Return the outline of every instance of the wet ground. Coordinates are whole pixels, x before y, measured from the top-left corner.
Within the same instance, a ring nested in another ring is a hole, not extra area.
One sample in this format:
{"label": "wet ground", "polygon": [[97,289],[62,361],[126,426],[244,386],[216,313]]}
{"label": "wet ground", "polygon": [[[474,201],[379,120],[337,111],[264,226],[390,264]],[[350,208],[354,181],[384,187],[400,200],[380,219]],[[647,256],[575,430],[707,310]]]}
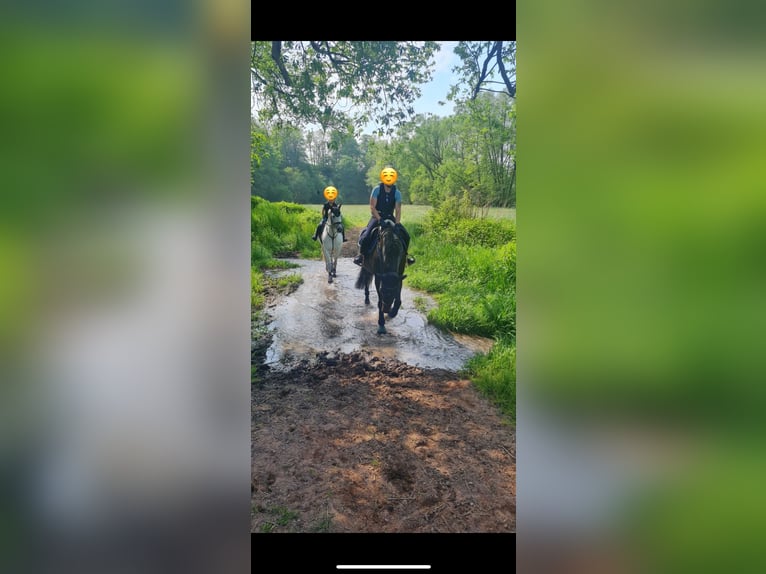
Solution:
{"label": "wet ground", "polygon": [[268,325],[255,325],[253,346],[251,532],[456,533],[515,533],[516,428],[458,371],[473,353],[488,350],[490,341],[457,337],[429,325],[422,311],[434,302],[405,286],[399,316],[386,322],[387,334],[377,335],[377,301],[373,286],[370,306],[364,305],[364,292],[353,287],[359,270],[352,262],[356,244],[349,241],[339,262],[335,281],[329,285],[323,261],[295,260],[304,281],[294,292],[267,296]]}
{"label": "wet ground", "polygon": [[269,330],[272,336],[272,343],[266,354],[266,363],[276,368],[305,356],[310,356],[318,352],[334,352],[373,351],[379,357],[397,359],[409,365],[458,371],[474,353],[488,351],[492,343],[489,339],[452,335],[429,324],[422,309],[427,309],[434,305],[433,300],[425,294],[410,289],[405,285],[402,291],[402,306],[396,318],[386,320],[386,334],[377,335],[377,297],[373,283],[370,287],[370,305],[364,304],[364,291],[353,287],[360,268],[349,258],[340,258],[337,268],[337,275],[332,283],[328,283],[323,261],[291,260],[300,265],[300,270],[289,270],[288,273],[300,272],[305,282],[294,292],[267,310],[272,318]]}

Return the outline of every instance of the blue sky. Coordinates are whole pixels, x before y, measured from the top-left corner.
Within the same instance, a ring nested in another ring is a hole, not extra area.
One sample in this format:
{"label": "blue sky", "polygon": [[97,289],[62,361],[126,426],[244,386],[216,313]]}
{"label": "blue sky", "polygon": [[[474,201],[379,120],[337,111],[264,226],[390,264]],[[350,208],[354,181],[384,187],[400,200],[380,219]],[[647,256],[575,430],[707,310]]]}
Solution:
{"label": "blue sky", "polygon": [[[454,82],[453,75],[451,68],[459,63],[459,58],[452,53],[457,41],[439,42],[442,46],[440,52],[437,53],[433,77],[431,82],[421,87],[422,95],[414,104],[415,112],[424,114],[430,113],[440,116],[447,116],[452,114],[453,104],[447,101],[446,97],[450,87]],[[437,105],[439,101],[445,102],[444,106]]]}
{"label": "blue sky", "polygon": [[[446,101],[450,86],[455,82],[451,68],[459,64],[459,58],[452,53],[457,41],[438,42],[442,47],[436,55],[432,81],[421,86],[421,97],[413,103],[416,114],[432,114],[442,117],[451,115],[454,107],[452,102]],[[369,124],[363,132],[369,134],[375,130],[378,124]],[[443,101],[445,105],[439,105],[439,101]]]}

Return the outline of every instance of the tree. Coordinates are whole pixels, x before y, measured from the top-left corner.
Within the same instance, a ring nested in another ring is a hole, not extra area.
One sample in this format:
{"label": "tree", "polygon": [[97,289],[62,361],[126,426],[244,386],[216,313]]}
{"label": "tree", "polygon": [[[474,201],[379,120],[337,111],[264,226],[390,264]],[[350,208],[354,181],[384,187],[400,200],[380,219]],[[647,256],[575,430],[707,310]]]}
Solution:
{"label": "tree", "polygon": [[462,61],[461,65],[454,67],[453,71],[459,75],[460,81],[455,85],[451,87],[448,98],[460,101],[468,100],[472,101],[476,99],[480,92],[504,93],[511,98],[516,98],[516,41],[460,41],[454,49],[454,53],[460,57]]}
{"label": "tree", "polygon": [[420,95],[420,85],[431,79],[434,55],[439,45],[435,42],[356,41],[352,42],[310,41],[253,41],[251,45],[251,86],[254,102],[261,121],[290,122],[298,124],[316,124],[324,130],[331,128],[352,132],[372,120],[381,125],[380,133],[390,133],[415,113],[412,104]]}

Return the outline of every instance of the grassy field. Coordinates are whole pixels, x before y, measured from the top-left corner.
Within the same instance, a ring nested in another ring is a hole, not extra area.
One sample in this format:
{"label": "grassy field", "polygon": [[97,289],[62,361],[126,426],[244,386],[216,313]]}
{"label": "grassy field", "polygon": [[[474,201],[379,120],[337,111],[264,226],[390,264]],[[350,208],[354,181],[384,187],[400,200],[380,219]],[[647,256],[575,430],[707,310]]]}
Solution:
{"label": "grassy field", "polygon": [[[367,224],[370,216],[369,204],[342,204],[342,211],[344,216],[348,222],[355,226],[362,226]],[[402,205],[402,224],[406,226],[413,224],[422,223],[427,213],[431,210],[431,206],[419,205]],[[516,208],[490,208],[487,213],[487,217],[499,219],[511,219],[515,222],[516,216]],[[307,208],[314,210],[319,214],[322,207],[321,205],[306,205]]]}

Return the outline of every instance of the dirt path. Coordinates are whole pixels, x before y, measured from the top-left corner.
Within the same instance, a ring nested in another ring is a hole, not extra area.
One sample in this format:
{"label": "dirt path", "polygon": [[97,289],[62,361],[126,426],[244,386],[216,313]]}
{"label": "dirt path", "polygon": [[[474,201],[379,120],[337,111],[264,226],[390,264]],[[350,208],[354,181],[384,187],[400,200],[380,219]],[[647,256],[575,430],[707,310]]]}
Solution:
{"label": "dirt path", "polygon": [[[268,337],[262,334],[252,353],[256,380],[252,386],[252,495],[251,532],[341,532],[382,533],[515,532],[515,429],[503,420],[497,409],[479,394],[468,381],[447,370],[424,369],[362,351],[345,354],[319,353],[301,360],[289,370],[274,370],[263,364]],[[355,255],[357,231],[344,246],[343,257]]]}

